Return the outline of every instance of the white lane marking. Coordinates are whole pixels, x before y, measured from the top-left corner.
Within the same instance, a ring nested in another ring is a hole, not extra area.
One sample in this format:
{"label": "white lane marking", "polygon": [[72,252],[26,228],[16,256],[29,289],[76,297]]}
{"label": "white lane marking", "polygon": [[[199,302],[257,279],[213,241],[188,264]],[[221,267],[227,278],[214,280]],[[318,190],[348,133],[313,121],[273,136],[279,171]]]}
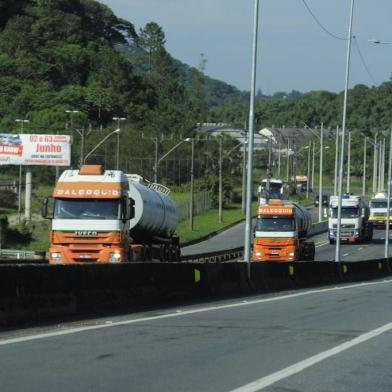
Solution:
{"label": "white lane marking", "polygon": [[392,330],[392,322],[391,322],[361,335],[344,343],[322,352],[269,375],[261,378],[248,384],[230,391],[233,392],[254,392],[259,391],[277,382],[287,378],[304,370],[328,358],[332,357],[360,344]]}
{"label": "white lane marking", "polygon": [[362,250],[363,248],[364,247],[360,247],[359,249],[358,247],[358,251]]}
{"label": "white lane marking", "polygon": [[329,241],[325,241],[325,242],[316,243],[315,245],[316,249],[317,247],[321,247],[326,245],[329,244]]}
{"label": "white lane marking", "polygon": [[0,346],[37,340],[66,335],[118,326],[129,325],[144,322],[179,317],[213,311],[265,303],[288,299],[310,295],[350,289],[383,284],[388,284],[392,283],[392,278],[391,280],[387,280],[372,282],[366,282],[342,286],[335,286],[330,288],[305,291],[293,294],[289,294],[276,297],[267,298],[256,300],[250,300],[247,302],[239,302],[225,305],[221,305],[189,310],[185,310],[180,313],[175,312],[162,315],[145,317],[114,322],[107,324],[103,320],[102,324],[65,329],[60,331],[50,332],[8,339],[0,340]]}
{"label": "white lane marking", "polygon": [[349,253],[348,253],[342,255],[345,257],[349,255]]}

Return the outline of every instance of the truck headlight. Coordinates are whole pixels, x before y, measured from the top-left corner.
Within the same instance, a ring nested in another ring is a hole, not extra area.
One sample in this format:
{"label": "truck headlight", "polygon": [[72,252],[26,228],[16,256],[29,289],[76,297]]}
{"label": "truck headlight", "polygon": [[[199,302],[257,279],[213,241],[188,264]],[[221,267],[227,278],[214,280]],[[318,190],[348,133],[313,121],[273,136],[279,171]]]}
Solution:
{"label": "truck headlight", "polygon": [[261,251],[256,251],[255,254],[255,256],[264,256],[264,253]]}
{"label": "truck headlight", "polygon": [[295,256],[295,252],[289,252],[288,251],[287,256],[292,257],[293,257]]}
{"label": "truck headlight", "polygon": [[121,262],[121,254],[120,252],[116,252],[114,253],[110,253],[109,259],[109,263],[116,263]]}
{"label": "truck headlight", "polygon": [[60,263],[62,262],[62,254],[59,252],[53,252],[52,254],[51,252],[51,257],[53,261],[53,262]]}

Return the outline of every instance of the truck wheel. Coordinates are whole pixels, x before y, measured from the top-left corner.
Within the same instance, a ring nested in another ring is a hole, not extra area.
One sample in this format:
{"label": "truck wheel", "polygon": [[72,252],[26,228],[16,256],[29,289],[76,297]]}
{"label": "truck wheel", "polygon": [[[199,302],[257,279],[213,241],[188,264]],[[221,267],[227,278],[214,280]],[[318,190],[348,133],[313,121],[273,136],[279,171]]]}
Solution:
{"label": "truck wheel", "polygon": [[329,244],[332,244],[330,245],[335,244],[335,241],[331,239],[329,239]]}
{"label": "truck wheel", "polygon": [[159,251],[159,259],[161,262],[165,261],[165,246],[163,245],[161,245]]}

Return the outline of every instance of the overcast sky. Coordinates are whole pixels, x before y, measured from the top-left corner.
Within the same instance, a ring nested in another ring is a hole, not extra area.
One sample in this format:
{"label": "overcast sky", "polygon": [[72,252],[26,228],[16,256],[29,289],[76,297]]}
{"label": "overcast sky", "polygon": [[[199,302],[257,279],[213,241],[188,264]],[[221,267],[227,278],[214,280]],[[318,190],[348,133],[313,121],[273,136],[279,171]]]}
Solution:
{"label": "overcast sky", "polygon": [[[164,30],[167,42],[166,46],[171,55],[185,63],[197,67],[201,52],[206,56],[207,62],[205,73],[210,76],[224,81],[244,90],[250,90],[251,53],[254,0],[103,0],[119,17],[131,21],[138,30],[150,21],[157,22]],[[305,7],[303,0],[260,0],[260,16],[259,49],[257,76],[257,87],[267,94],[282,91],[298,90],[303,92],[320,89],[336,92],[343,90],[344,86],[346,53],[346,41],[332,38],[319,27]],[[353,34],[367,66],[377,85],[389,79],[392,71],[392,45],[377,45],[367,41],[374,37],[386,42],[392,42],[392,0],[355,0]],[[324,27],[337,36],[347,37],[350,7],[350,0],[305,0],[308,5]],[[350,86],[361,83],[371,86],[375,85],[361,61],[357,48],[353,44],[352,51]]]}

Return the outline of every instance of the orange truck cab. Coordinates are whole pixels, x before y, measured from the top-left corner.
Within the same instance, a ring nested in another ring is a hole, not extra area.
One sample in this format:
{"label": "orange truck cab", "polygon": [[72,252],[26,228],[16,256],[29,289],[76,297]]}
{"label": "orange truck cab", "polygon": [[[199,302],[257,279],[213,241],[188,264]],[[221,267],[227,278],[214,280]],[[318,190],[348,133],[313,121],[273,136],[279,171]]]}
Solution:
{"label": "orange truck cab", "polygon": [[314,243],[305,241],[311,226],[311,217],[307,210],[300,206],[289,201],[277,200],[270,200],[267,204],[261,205],[258,208],[255,231],[254,232],[255,236],[253,244],[253,261],[257,262],[272,261],[277,261],[290,262],[298,260],[313,260],[315,252]]}

